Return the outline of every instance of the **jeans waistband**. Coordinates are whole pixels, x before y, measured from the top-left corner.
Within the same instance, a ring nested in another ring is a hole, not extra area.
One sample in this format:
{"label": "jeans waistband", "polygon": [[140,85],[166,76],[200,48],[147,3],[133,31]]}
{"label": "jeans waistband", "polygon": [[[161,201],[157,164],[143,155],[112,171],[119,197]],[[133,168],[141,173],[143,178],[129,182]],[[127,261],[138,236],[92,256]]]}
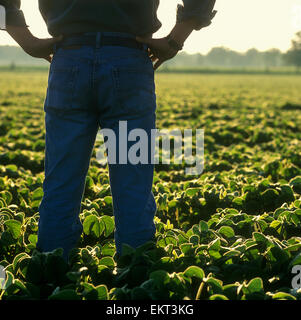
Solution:
{"label": "jeans waistband", "polygon": [[136,41],[135,36],[130,34],[118,32],[87,32],[89,33],[75,34],[69,35],[64,37],[62,41],[55,45],[55,51],[60,47],[76,45],[86,45],[93,46],[97,48],[104,46],[123,46],[142,50],[147,51],[148,46],[140,43]]}

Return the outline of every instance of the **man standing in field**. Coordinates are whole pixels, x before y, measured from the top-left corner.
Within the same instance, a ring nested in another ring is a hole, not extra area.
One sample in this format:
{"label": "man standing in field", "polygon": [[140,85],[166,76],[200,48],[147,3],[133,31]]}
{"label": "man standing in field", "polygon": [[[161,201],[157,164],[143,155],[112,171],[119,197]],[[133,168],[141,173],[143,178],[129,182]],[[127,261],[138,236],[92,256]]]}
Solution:
{"label": "man standing in field", "polygon": [[[51,64],[49,75],[47,94],[44,106],[46,134],[44,195],[39,208],[40,215],[37,247],[44,252],[51,251],[57,248],[63,248],[66,260],[71,249],[76,246],[82,232],[82,225],[79,218],[86,177],[93,148],[99,127],[112,129],[115,134],[117,146],[116,151],[119,150],[119,121],[125,121],[127,132],[136,129],[143,129],[151,140],[151,130],[155,128],[156,112],[156,101],[154,79],[154,71],[165,61],[172,58],[182,49],[184,42],[193,30],[198,30],[209,25],[216,12],[213,10],[216,0],[183,0],[183,5],[178,5],[176,24],[168,36],[160,39],[152,39],[152,34],[160,28],[161,24],[157,17],[158,0],[39,0],[39,7],[52,38],[40,39],[34,37],[28,29],[20,5],[20,0],[0,0],[6,12],[6,30],[30,56],[47,59]],[[117,163],[108,165],[115,221],[115,241],[117,258],[121,255],[123,242],[135,248],[154,238],[155,232],[154,218],[156,207],[152,189],[154,167],[149,148],[147,164],[133,164],[124,162],[124,154],[117,154]],[[126,154],[131,146],[130,142],[124,149]]]}

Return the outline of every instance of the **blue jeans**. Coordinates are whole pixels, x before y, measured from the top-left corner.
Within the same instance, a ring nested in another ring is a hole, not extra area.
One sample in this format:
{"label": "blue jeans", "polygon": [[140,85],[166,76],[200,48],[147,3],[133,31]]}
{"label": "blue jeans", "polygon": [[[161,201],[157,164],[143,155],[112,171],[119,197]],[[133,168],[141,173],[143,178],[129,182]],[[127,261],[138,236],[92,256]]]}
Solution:
{"label": "blue jeans", "polygon": [[[117,156],[119,145],[119,121],[127,121],[127,131],[138,128],[148,133],[149,145],[149,154],[151,154],[151,130],[155,129],[156,115],[156,100],[153,65],[146,51],[122,46],[96,46],[86,45],[72,49],[59,48],[55,53],[50,68],[47,95],[44,106],[46,135],[45,162],[45,178],[43,184],[44,195],[39,208],[40,213],[37,248],[44,252],[60,248],[64,248],[64,256],[67,260],[70,250],[76,246],[83,230],[79,216],[86,178],[95,141],[99,129],[110,129],[115,132],[117,139]],[[154,165],[150,163],[146,164],[117,164],[109,164],[109,174],[115,222],[114,238],[118,257],[122,254],[122,244],[125,243],[135,248],[154,238],[155,232],[154,217],[156,210],[156,205],[152,191]],[[103,35],[132,37],[122,33],[100,32],[99,39]],[[128,150],[134,142],[128,142]]]}

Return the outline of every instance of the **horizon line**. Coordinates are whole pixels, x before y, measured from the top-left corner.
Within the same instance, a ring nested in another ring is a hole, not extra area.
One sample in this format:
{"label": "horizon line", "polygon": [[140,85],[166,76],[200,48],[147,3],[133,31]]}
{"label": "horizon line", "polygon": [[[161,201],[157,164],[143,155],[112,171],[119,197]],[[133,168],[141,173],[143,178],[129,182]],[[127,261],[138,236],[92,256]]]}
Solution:
{"label": "horizon line", "polygon": [[[222,46],[216,46],[211,48],[205,53],[199,52],[201,51],[194,52],[190,52],[186,50],[183,50],[178,53],[185,53],[189,55],[193,55],[197,54],[206,55],[213,49],[218,48],[223,48],[227,50],[233,51],[237,53],[244,54],[251,50],[255,49],[256,50],[259,52],[266,52],[272,50],[278,50],[283,54],[284,54],[291,48],[289,48],[285,51],[284,51],[281,49],[276,47],[272,47],[268,49],[264,50],[261,50],[254,46],[255,47],[251,47],[243,51],[234,49],[226,46],[220,45]],[[13,47],[20,48],[22,49],[20,45],[12,44],[0,44],[0,47]]]}

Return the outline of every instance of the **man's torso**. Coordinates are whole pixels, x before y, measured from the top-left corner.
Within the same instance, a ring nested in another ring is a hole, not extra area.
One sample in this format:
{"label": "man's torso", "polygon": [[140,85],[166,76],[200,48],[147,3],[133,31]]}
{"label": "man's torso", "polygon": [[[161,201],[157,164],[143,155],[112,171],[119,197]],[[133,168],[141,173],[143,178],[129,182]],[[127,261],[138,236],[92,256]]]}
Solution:
{"label": "man's torso", "polygon": [[136,35],[147,35],[155,32],[162,26],[157,17],[157,11],[159,4],[159,0],[56,0],[39,0],[39,7],[42,15],[48,27],[49,32],[54,36],[61,34],[65,35],[77,33],[100,31],[123,32],[130,33]]}

